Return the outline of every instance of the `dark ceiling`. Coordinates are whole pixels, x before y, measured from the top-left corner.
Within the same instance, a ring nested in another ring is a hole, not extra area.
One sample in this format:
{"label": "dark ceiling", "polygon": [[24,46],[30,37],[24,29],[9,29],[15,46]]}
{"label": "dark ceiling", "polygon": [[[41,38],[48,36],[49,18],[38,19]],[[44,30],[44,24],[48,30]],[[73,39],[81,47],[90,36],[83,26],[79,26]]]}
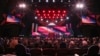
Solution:
{"label": "dark ceiling", "polygon": [[[34,0],[35,1],[35,3],[32,3],[31,0],[2,0],[0,1],[0,12],[5,12],[5,11],[9,11],[9,9],[10,9],[16,6],[16,5],[18,2],[21,2],[21,1],[26,1],[28,4],[32,5],[31,7],[33,8],[37,4],[37,5],[41,5],[39,7],[46,6],[44,3],[44,2],[43,2],[39,4],[38,2],[38,0]],[[92,11],[93,13],[100,14],[100,7],[99,4],[100,4],[100,0],[86,0],[87,7],[89,8],[90,11]],[[59,3],[60,0],[56,0],[57,1],[56,4],[53,5],[51,3],[47,5],[49,5],[49,8],[51,6],[51,7],[55,5],[56,5],[55,7],[58,7],[59,8],[59,7],[64,7],[64,6],[61,6],[65,4],[65,5],[69,5],[67,3],[68,0],[64,0],[64,3]],[[71,3],[69,4],[76,3],[78,0],[71,0]],[[44,1],[44,0],[43,1]],[[51,1],[51,0],[50,1]],[[56,5],[57,4],[57,5]],[[65,7],[66,7],[66,6]]]}
{"label": "dark ceiling", "polygon": [[[55,3],[49,2],[51,3],[46,3],[44,2],[38,3],[38,0],[34,0],[34,2],[30,2],[33,0],[1,0],[0,3],[0,18],[2,14],[3,13],[9,13],[7,12],[11,11],[11,9],[15,8],[18,3],[24,1],[29,5],[29,9],[32,9],[32,13],[34,9],[38,8],[42,9],[43,8],[61,8],[72,9],[74,8],[70,8],[74,5],[75,5],[76,2],[80,0],[69,0],[72,2],[68,3],[68,0],[64,0],[64,2],[62,3],[59,2],[61,0],[55,0],[58,2]],[[87,3],[85,3],[89,11],[90,11],[95,14],[100,14],[100,8],[99,3],[100,5],[100,0],[86,0],[85,2]],[[68,6],[71,5],[70,7]],[[41,0],[43,1],[45,0]],[[52,0],[50,0],[50,1],[51,1]],[[0,20],[1,20],[2,19],[0,19]]]}

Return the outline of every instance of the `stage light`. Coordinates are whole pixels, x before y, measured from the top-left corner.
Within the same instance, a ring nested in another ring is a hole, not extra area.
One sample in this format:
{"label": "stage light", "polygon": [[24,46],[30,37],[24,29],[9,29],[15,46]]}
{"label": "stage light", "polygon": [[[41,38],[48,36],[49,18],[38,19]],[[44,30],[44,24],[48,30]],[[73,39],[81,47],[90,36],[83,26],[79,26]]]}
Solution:
{"label": "stage light", "polygon": [[62,11],[58,10],[58,14],[59,13]]}
{"label": "stage light", "polygon": [[65,16],[65,14],[62,14],[62,16]]}
{"label": "stage light", "polygon": [[20,9],[21,8],[26,8],[26,4],[24,3],[22,3],[18,5]]}
{"label": "stage light", "polygon": [[63,21],[62,17],[60,20]]}
{"label": "stage light", "polygon": [[55,0],[51,0],[54,2],[55,2]]}
{"label": "stage light", "polygon": [[39,17],[36,16],[33,18],[37,19]]}
{"label": "stage light", "polygon": [[51,16],[49,16],[49,19],[51,19]]}
{"label": "stage light", "polygon": [[56,16],[56,14],[53,14],[53,16]]}
{"label": "stage light", "polygon": [[55,13],[54,9],[52,12]]}
{"label": "stage light", "polygon": [[36,10],[36,13],[39,13],[39,10]]}
{"label": "stage light", "polygon": [[59,21],[55,20],[56,23]]}
{"label": "stage light", "polygon": [[47,25],[51,26],[55,26],[56,24],[53,22],[51,22]]}
{"label": "stage light", "polygon": [[69,20],[69,17],[66,17],[67,20]]}
{"label": "stage light", "polygon": [[40,16],[40,14],[36,14],[39,16]]}
{"label": "stage light", "polygon": [[46,0],[47,4],[49,1],[50,0]]}
{"label": "stage light", "polygon": [[45,18],[47,18],[46,15]]}
{"label": "stage light", "polygon": [[45,10],[43,10],[43,13],[45,13]]}
{"label": "stage light", "polygon": [[77,3],[76,6],[76,8],[81,9],[85,8],[84,7],[84,4],[82,3]]}
{"label": "stage light", "polygon": [[68,2],[72,2],[69,0],[68,0]]}
{"label": "stage light", "polygon": [[59,33],[60,37],[62,34],[63,33]]}
{"label": "stage light", "polygon": [[50,13],[52,11],[49,10],[48,12]]}
{"label": "stage light", "polygon": [[54,19],[56,17],[53,16],[52,18]]}
{"label": "stage light", "polygon": [[63,13],[66,13],[66,10],[63,10]]}
{"label": "stage light", "polygon": [[60,18],[62,19],[64,17],[61,16]]}
{"label": "stage light", "polygon": [[80,55],[75,53],[74,56],[78,56]]}
{"label": "stage light", "polygon": [[57,14],[57,16],[60,16],[60,14]]}
{"label": "stage light", "polygon": [[42,21],[43,21],[42,17],[41,20]]}
{"label": "stage light", "polygon": [[47,14],[47,16],[50,16],[50,14]]}
{"label": "stage light", "polygon": [[42,19],[44,17],[41,16],[40,18]]}
{"label": "stage light", "polygon": [[50,21],[46,20],[47,23]]}
{"label": "stage light", "polygon": [[46,14],[43,14],[43,16],[46,16]]}
{"label": "stage light", "polygon": [[60,17],[57,16],[56,18],[58,19]]}
{"label": "stage light", "polygon": [[32,0],[31,0],[31,2],[35,2]]}

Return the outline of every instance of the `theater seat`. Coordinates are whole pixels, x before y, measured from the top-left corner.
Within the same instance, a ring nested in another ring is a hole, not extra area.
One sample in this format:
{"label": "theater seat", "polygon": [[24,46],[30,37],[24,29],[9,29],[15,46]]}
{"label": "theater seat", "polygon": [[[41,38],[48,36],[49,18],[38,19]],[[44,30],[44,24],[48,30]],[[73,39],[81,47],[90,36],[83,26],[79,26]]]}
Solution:
{"label": "theater seat", "polygon": [[59,48],[61,49],[57,49],[57,56],[67,56],[68,54],[68,49],[64,48]]}
{"label": "theater seat", "polygon": [[41,56],[42,52],[40,48],[34,48],[30,50],[31,56]]}
{"label": "theater seat", "polygon": [[56,50],[53,48],[44,48],[43,51],[43,55],[48,56],[55,56],[56,54]]}

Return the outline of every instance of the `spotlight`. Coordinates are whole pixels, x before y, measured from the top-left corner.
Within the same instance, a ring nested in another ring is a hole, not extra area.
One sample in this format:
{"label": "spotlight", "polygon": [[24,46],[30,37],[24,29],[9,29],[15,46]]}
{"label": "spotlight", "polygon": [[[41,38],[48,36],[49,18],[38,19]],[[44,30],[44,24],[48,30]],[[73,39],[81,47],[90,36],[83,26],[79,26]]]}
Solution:
{"label": "spotlight", "polygon": [[52,12],[55,13],[54,9]]}
{"label": "spotlight", "polygon": [[55,26],[56,24],[53,22],[51,22],[47,25],[51,26]]}
{"label": "spotlight", "polygon": [[53,0],[53,4],[55,1],[56,0]]}
{"label": "spotlight", "polygon": [[53,16],[52,18],[54,19],[56,17]]}
{"label": "spotlight", "polygon": [[57,16],[60,16],[60,14],[57,14]]}
{"label": "spotlight", "polygon": [[36,19],[39,17],[35,16],[35,20]]}
{"label": "spotlight", "polygon": [[57,19],[60,17],[56,16]]}
{"label": "spotlight", "polygon": [[40,16],[40,14],[36,14],[39,16]]}
{"label": "spotlight", "polygon": [[22,3],[18,5],[20,9],[21,8],[26,8],[26,4],[24,3]]}
{"label": "spotlight", "polygon": [[66,17],[67,21],[69,18],[70,17]]}
{"label": "spotlight", "polygon": [[59,21],[56,20],[55,22],[57,23]]}
{"label": "spotlight", "polygon": [[45,13],[45,10],[43,10],[43,13]]}
{"label": "spotlight", "polygon": [[49,19],[51,19],[51,16],[49,16]]}
{"label": "spotlight", "polygon": [[46,20],[47,23],[50,21]]}
{"label": "spotlight", "polygon": [[65,14],[62,14],[62,16],[65,16]]}
{"label": "spotlight", "polygon": [[50,14],[47,14],[47,16],[50,16]]}
{"label": "spotlight", "polygon": [[62,21],[63,21],[63,19],[59,19]]}
{"label": "spotlight", "polygon": [[42,19],[44,17],[41,16],[40,18]]}
{"label": "spotlight", "polygon": [[43,16],[46,16],[46,14],[43,14]]}
{"label": "spotlight", "polygon": [[47,4],[49,1],[50,0],[46,0]]}
{"label": "spotlight", "polygon": [[81,9],[85,8],[84,7],[84,4],[82,3],[77,3],[76,6],[76,8]]}
{"label": "spotlight", "polygon": [[61,16],[60,18],[62,19],[64,17]]}
{"label": "spotlight", "polygon": [[69,0],[68,0],[68,2],[72,2]]}
{"label": "spotlight", "polygon": [[66,10],[63,10],[63,13],[66,13]]}
{"label": "spotlight", "polygon": [[39,13],[39,10],[36,10],[36,13]]}
{"label": "spotlight", "polygon": [[45,15],[45,20],[47,18]]}
{"label": "spotlight", "polygon": [[53,14],[53,16],[56,16],[56,14]]}
{"label": "spotlight", "polygon": [[48,12],[50,13],[52,11],[49,10]]}
{"label": "spotlight", "polygon": [[58,14],[59,13],[62,11],[58,10]]}
{"label": "spotlight", "polygon": [[42,17],[41,20],[42,21],[43,21]]}

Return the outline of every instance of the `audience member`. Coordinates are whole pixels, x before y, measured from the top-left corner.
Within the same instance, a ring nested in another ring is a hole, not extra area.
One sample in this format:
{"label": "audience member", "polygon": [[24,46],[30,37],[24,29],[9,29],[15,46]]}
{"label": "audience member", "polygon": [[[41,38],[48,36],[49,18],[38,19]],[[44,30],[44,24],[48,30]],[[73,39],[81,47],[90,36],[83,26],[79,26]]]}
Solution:
{"label": "audience member", "polygon": [[82,56],[100,56],[98,53],[99,53],[99,47],[95,45],[94,45],[90,47],[89,48],[87,52],[88,53]]}
{"label": "audience member", "polygon": [[15,47],[15,52],[17,56],[30,56],[29,52],[28,54],[27,52],[27,48],[22,44],[17,42],[19,41],[15,39],[12,41],[14,41]]}

